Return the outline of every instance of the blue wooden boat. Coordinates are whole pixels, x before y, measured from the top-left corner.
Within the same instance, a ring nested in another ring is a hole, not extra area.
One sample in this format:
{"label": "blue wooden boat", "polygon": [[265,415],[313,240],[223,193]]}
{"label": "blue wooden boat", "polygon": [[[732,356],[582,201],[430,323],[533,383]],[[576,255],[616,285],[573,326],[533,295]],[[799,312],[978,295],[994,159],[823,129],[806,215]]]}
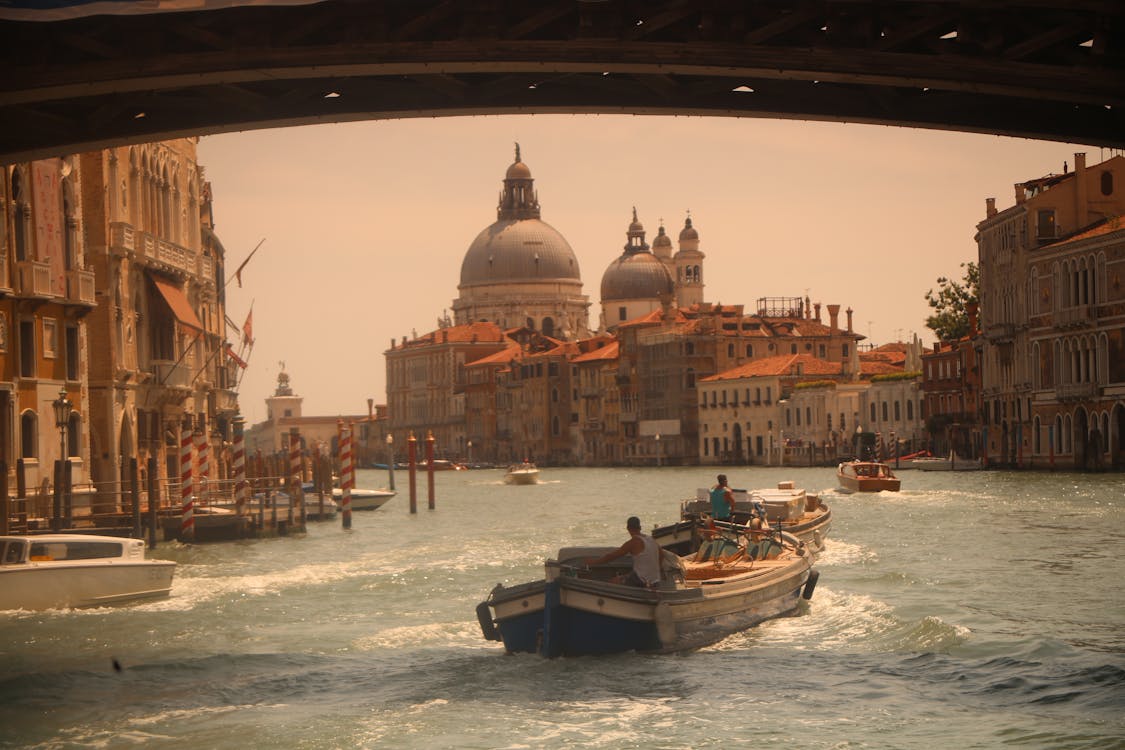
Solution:
{"label": "blue wooden boat", "polygon": [[704,647],[764,621],[795,612],[803,599],[811,598],[818,575],[812,568],[813,556],[801,541],[783,532],[761,539],[719,537],[706,543],[696,554],[682,559],[668,553],[664,580],[652,588],[640,588],[610,581],[630,565],[620,560],[588,569],[583,560],[602,555],[611,548],[573,547],[560,549],[557,559],[545,561],[545,578],[513,586],[497,585],[476,610],[484,638],[503,642],[506,651],[536,653],[546,657],[593,655],[626,652],[672,653]]}

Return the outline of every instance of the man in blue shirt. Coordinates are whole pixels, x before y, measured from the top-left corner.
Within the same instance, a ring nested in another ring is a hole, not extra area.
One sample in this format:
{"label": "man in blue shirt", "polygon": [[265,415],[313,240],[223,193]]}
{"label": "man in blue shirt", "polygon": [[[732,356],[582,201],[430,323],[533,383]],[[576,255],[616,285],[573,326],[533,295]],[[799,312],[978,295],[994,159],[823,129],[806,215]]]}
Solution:
{"label": "man in blue shirt", "polygon": [[730,521],[733,514],[735,502],[733,492],[727,483],[727,478],[725,474],[718,474],[717,479],[717,484],[710,489],[710,498],[713,520]]}

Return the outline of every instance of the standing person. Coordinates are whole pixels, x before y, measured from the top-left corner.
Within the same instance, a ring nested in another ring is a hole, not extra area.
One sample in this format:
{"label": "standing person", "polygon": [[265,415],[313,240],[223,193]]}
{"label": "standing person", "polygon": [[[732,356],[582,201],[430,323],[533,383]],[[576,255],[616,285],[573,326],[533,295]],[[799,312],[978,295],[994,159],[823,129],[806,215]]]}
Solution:
{"label": "standing person", "polygon": [[718,474],[717,479],[717,484],[710,489],[710,496],[712,516],[712,520],[731,521],[733,515],[735,503],[733,491],[727,484],[727,478],[725,474]]}
{"label": "standing person", "polygon": [[633,516],[628,518],[626,528],[631,537],[621,547],[597,558],[588,558],[585,563],[589,566],[604,564],[628,554],[632,555],[632,569],[628,574],[613,578],[612,582],[647,588],[660,582],[661,574],[661,550],[658,544],[649,536],[642,533],[639,517]]}

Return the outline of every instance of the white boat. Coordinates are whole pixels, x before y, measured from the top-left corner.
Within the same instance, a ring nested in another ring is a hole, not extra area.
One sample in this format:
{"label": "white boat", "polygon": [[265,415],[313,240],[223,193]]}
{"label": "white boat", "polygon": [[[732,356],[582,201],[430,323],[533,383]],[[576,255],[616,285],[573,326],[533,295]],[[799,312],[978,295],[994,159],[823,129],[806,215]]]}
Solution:
{"label": "white boat", "polygon": [[535,464],[527,461],[509,466],[505,475],[504,480],[507,484],[523,485],[536,484],[539,480],[539,471]]}
{"label": "white boat", "polygon": [[896,492],[900,490],[901,480],[895,476],[890,467],[884,463],[873,461],[855,461],[840,463],[837,468],[837,480],[841,488],[848,492],[876,492],[887,491]]}
{"label": "white boat", "polygon": [[545,578],[513,586],[498,584],[476,610],[484,638],[503,642],[506,651],[536,653],[548,657],[619,653],[629,651],[667,653],[689,650],[715,643],[731,634],[797,610],[801,598],[811,598],[818,575],[811,567],[812,557],[799,540],[787,534],[777,534],[765,540],[715,538],[691,558],[678,558],[678,569],[652,588],[640,588],[612,581],[615,574],[626,572],[630,563],[620,560],[590,568],[583,561],[613,548],[563,548],[556,559],[546,561]]}
{"label": "white boat", "polygon": [[908,467],[928,471],[974,471],[982,469],[978,460],[961,458],[951,452],[948,457],[930,456],[921,456],[911,459]]}
{"label": "white boat", "polygon": [[[397,491],[382,489],[367,489],[355,488],[351,490],[349,506],[352,511],[369,510],[375,510],[381,507],[387,502],[397,495]],[[318,505],[319,501],[318,496],[311,483],[304,485],[306,507],[311,508]],[[342,508],[343,492],[341,488],[335,486],[332,491],[332,501],[337,508]]]}
{"label": "white boat", "polygon": [[[733,531],[749,531],[748,523],[756,516],[764,516],[769,526],[790,533],[806,544],[813,555],[822,552],[832,523],[832,512],[819,496],[810,494],[790,481],[779,481],[777,487],[751,490],[733,489],[735,504],[731,524],[716,523]],[[675,523],[654,528],[651,534],[660,546],[681,556],[695,552],[706,537],[706,528],[710,520],[711,507],[708,488],[698,488],[695,497],[681,501],[680,520]]]}
{"label": "white boat", "polygon": [[102,606],[167,596],[170,592],[176,562],[144,559],[145,542],[139,539],[75,534],[46,534],[33,536],[0,536],[0,610],[37,610]]}

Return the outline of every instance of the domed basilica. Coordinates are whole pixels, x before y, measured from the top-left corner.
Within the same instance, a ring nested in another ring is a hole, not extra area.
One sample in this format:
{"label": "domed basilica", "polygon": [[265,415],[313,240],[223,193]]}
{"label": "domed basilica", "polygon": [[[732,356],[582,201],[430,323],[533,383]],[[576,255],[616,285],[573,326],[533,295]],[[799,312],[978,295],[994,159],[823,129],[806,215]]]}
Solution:
{"label": "domed basilica", "polygon": [[458,325],[485,321],[494,322],[503,329],[525,326],[550,336],[567,340],[589,336],[588,316],[589,300],[583,293],[578,261],[567,240],[556,230],[540,218],[540,206],[530,170],[522,160],[516,143],[515,160],[506,173],[497,211],[497,220],[480,232],[463,257],[459,287],[459,297],[453,302],[454,322]]}
{"label": "domed basilica", "polygon": [[[530,170],[521,158],[519,144],[515,146],[515,160],[507,169],[497,211],[497,220],[480,232],[464,255],[457,298],[453,303],[453,323],[494,322],[502,329],[524,326],[555,338],[573,340],[589,336],[589,298],[583,294],[578,261],[572,248],[560,233],[540,218],[540,206]],[[651,248],[645,243],[645,231],[634,210],[623,253],[608,266],[601,280],[601,330],[612,330],[616,325],[669,305],[686,306],[703,303],[702,253],[699,249],[699,237],[689,215],[679,236],[679,249],[673,256],[671,240],[662,224]]]}

